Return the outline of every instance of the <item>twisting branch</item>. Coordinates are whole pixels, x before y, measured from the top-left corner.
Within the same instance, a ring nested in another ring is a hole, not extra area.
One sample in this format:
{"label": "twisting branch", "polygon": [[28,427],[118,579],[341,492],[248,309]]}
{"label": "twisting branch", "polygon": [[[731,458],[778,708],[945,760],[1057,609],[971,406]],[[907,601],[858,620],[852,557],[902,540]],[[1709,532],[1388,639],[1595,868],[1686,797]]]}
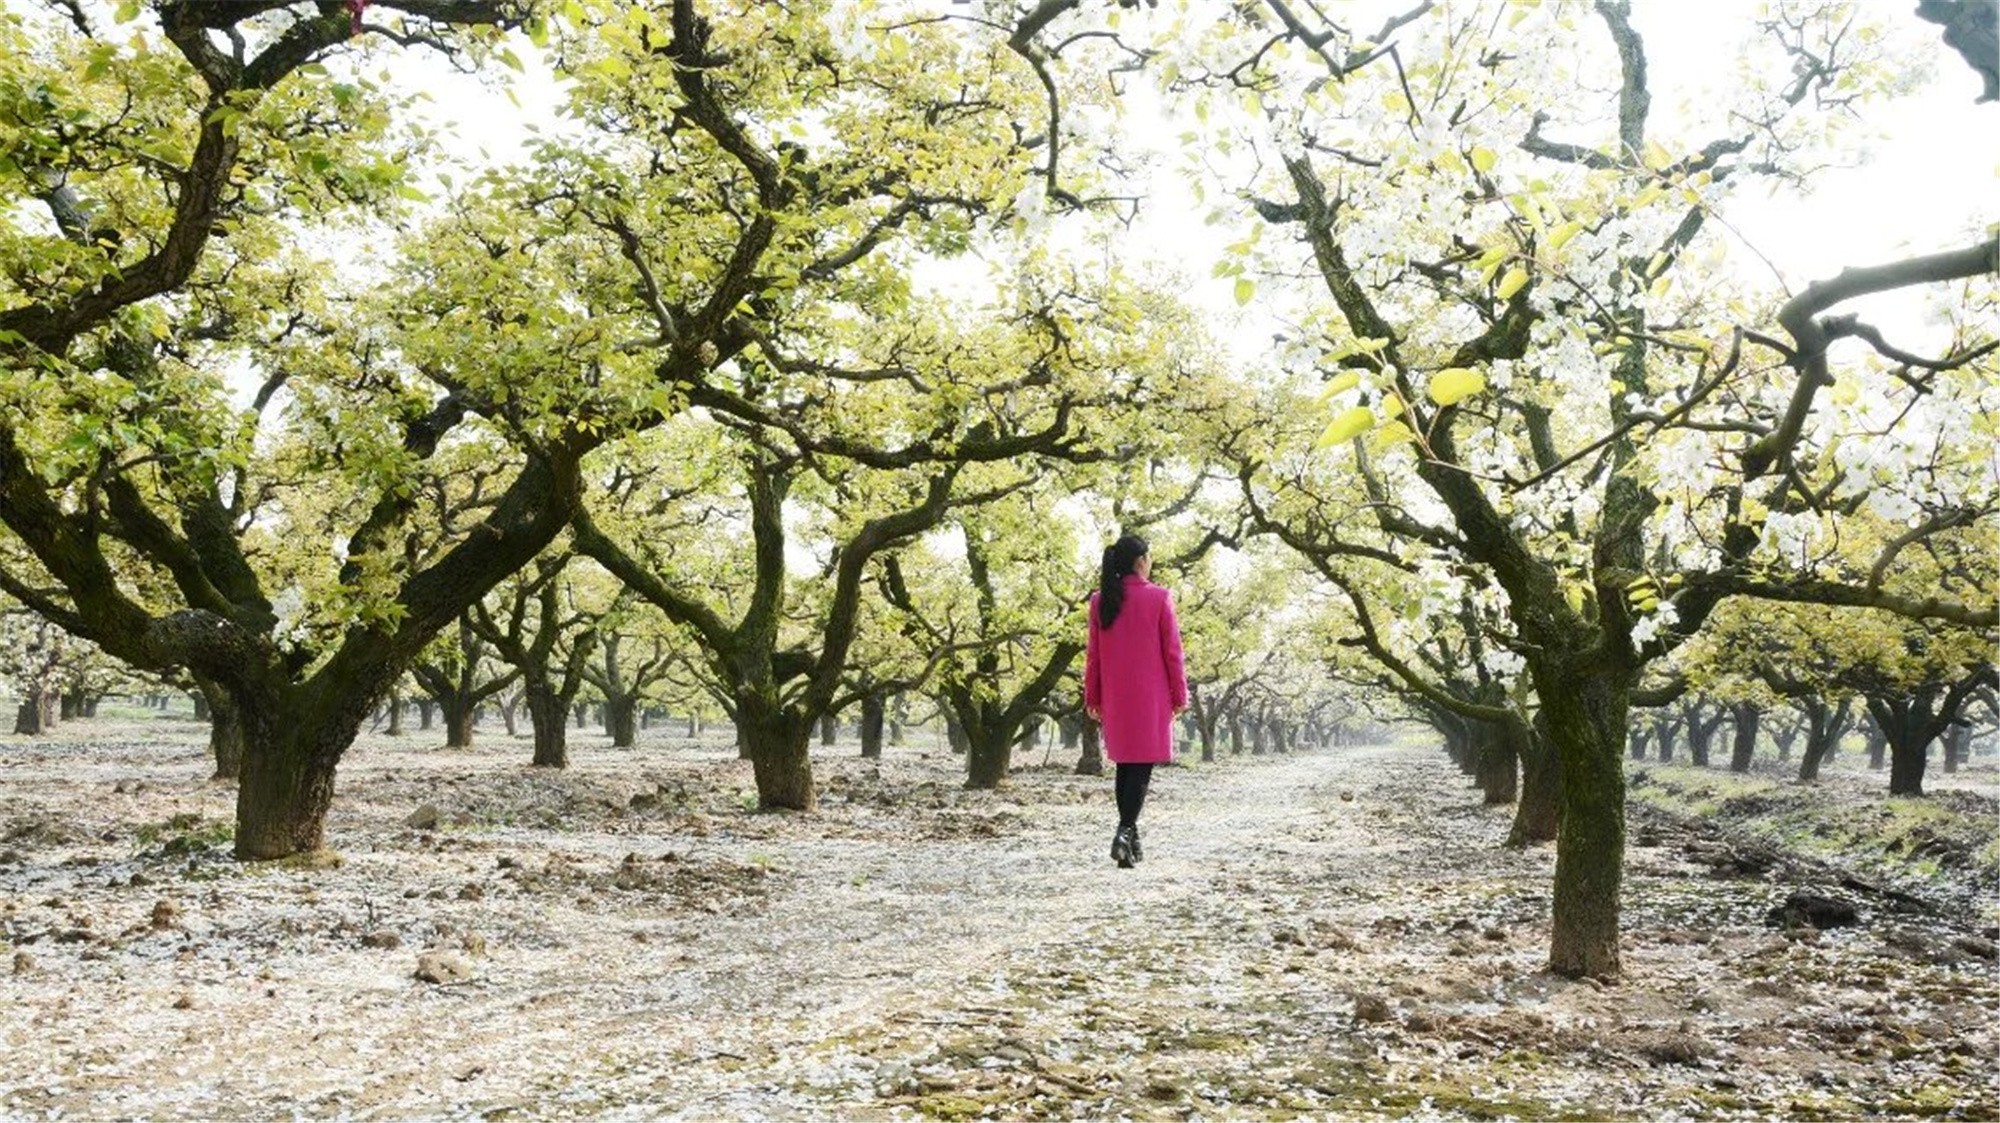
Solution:
{"label": "twisting branch", "polygon": [[1080,209],[1084,202],[1076,195],[1061,186],[1059,175],[1061,140],[1061,94],[1048,64],[1049,56],[1035,41],[1035,36],[1059,16],[1078,7],[1082,0],[1041,0],[1015,26],[1007,41],[1008,48],[1030,66],[1043,87],[1048,107],[1048,124],[1046,132],[1047,158],[1043,171],[1046,196]]}
{"label": "twisting branch", "polygon": [[1834,338],[1829,322],[1819,317],[1829,309],[1857,297],[1919,285],[1945,282],[2000,272],[2000,234],[1960,249],[1910,258],[1878,266],[1848,269],[1830,280],[1815,282],[1782,306],[1777,318],[1794,342],[1787,360],[1799,377],[1784,419],[1776,431],[1752,445],[1744,454],[1744,477],[1752,482],[1788,459],[1801,437],[1819,388],[1833,384],[1825,351]]}
{"label": "twisting branch", "polygon": [[1876,587],[1856,586],[1819,578],[1787,582],[1760,579],[1732,571],[1689,574],[1687,591],[1722,596],[1737,595],[1774,601],[1844,607],[1878,608],[1912,619],[1935,619],[1974,628],[1991,628],[2000,624],[2000,605],[1976,606],[1935,597],[1914,597],[1893,593]]}
{"label": "twisting branch", "polygon": [[1910,546],[1949,529],[1972,525],[1991,512],[1968,506],[1937,514],[1886,543],[1871,568],[1865,589],[1871,593],[1878,592],[1887,575],[1888,568],[1902,551]]}

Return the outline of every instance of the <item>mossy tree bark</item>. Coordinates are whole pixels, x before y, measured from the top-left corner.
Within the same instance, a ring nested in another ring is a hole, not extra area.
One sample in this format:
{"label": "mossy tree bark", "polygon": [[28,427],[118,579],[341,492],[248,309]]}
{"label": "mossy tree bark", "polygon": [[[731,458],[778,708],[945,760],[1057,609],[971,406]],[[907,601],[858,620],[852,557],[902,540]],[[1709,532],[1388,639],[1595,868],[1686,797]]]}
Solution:
{"label": "mossy tree bark", "polygon": [[202,676],[195,677],[202,696],[207,699],[210,721],[210,755],[214,763],[213,780],[235,780],[240,778],[244,751],[244,728],[236,701],[223,686]]}
{"label": "mossy tree bark", "polygon": [[1480,730],[1478,779],[1486,805],[1502,805],[1514,803],[1518,796],[1518,741],[1506,727],[1506,723],[1484,723]]}
{"label": "mossy tree bark", "polygon": [[884,692],[877,690],[862,695],[859,727],[860,754],[863,759],[880,759],[883,749],[888,708]]}
{"label": "mossy tree bark", "polygon": [[1506,734],[1514,740],[1516,754],[1521,762],[1522,779],[1520,795],[1506,845],[1519,848],[1535,843],[1553,841],[1558,835],[1561,813],[1560,765],[1555,754],[1548,749],[1546,739],[1530,724],[1516,719],[1505,723]]}
{"label": "mossy tree bark", "polygon": [[1732,772],[1747,773],[1751,767],[1761,723],[1761,708],[1751,702],[1738,702],[1732,707],[1733,735],[1729,768]]}
{"label": "mossy tree bark", "polygon": [[1843,698],[1837,706],[1830,704],[1823,697],[1815,696],[1798,703],[1806,717],[1808,726],[1805,747],[1801,758],[1798,779],[1801,783],[1817,781],[1822,764],[1831,756],[1848,725],[1852,706],[1852,698]]}
{"label": "mossy tree bark", "polygon": [[816,808],[816,795],[808,743],[817,721],[797,707],[787,705],[772,697],[751,693],[737,697],[737,734],[742,752],[751,761],[760,807],[767,810],[789,810],[809,812]]}
{"label": "mossy tree bark", "polygon": [[1102,749],[1101,734],[1101,726],[1095,721],[1086,719],[1081,732],[1081,751],[1074,770],[1077,775],[1100,776],[1104,773],[1105,760]]}

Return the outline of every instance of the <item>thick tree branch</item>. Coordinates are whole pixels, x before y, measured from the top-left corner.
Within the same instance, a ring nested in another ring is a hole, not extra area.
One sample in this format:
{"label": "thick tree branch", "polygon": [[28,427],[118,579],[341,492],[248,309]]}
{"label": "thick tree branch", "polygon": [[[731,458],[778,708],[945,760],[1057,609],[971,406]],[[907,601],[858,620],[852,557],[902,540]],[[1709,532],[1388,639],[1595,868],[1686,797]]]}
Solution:
{"label": "thick tree branch", "polygon": [[1744,478],[1752,482],[1788,460],[1802,435],[1819,389],[1832,384],[1826,350],[1833,337],[1821,314],[1846,301],[1866,295],[1921,285],[1947,282],[2000,271],[2000,235],[1963,248],[1870,267],[1849,269],[1829,280],[1815,282],[1782,306],[1777,318],[1795,343],[1788,361],[1799,377],[1784,418],[1777,430],[1755,443],[1744,454]]}

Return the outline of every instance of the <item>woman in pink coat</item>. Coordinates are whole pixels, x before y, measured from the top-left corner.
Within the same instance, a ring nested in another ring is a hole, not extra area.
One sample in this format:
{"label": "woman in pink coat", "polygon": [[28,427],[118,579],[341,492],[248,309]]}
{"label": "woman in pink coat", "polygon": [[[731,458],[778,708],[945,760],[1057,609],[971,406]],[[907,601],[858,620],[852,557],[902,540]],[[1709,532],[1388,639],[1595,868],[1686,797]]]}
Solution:
{"label": "woman in pink coat", "polygon": [[1103,552],[1100,590],[1091,597],[1085,673],[1085,708],[1090,717],[1102,724],[1105,753],[1116,765],[1115,788],[1120,821],[1110,851],[1120,868],[1129,868],[1143,857],[1136,825],[1154,766],[1172,758],[1173,719],[1186,708],[1188,697],[1178,625],[1168,590],[1149,583],[1150,559],[1146,541],[1128,533]]}

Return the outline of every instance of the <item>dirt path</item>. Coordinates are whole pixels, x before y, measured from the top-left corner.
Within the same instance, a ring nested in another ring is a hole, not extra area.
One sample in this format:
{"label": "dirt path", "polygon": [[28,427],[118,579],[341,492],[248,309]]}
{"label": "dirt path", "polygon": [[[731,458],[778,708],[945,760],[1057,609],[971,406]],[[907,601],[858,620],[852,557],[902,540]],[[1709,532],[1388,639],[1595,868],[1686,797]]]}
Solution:
{"label": "dirt path", "polygon": [[[1718,881],[1669,842],[1632,853],[1630,982],[1614,990],[1542,976],[1551,854],[1498,849],[1507,812],[1479,807],[1432,753],[1375,747],[1163,771],[1146,814],[1148,861],[1131,872],[1108,863],[1109,782],[1036,769],[999,794],[960,792],[949,756],[897,751],[879,766],[831,753],[819,762],[826,806],[812,818],[744,812],[747,771],[720,751],[660,739],[626,752],[584,743],[564,776],[521,768],[522,746],[450,754],[378,738],[346,765],[331,840],[345,860],[337,870],[245,868],[223,857],[229,792],[203,782],[196,737],[5,746],[0,754],[0,917],[21,955],[0,988],[0,1115],[760,1117],[1271,1117],[1289,1114],[1577,1117],[1974,1111],[1994,1106],[1993,1076],[1964,1060],[1991,1054],[2000,996],[1989,971],[1891,956],[1878,929],[1791,941],[1761,925],[1783,885]],[[410,977],[424,947],[460,953],[474,978],[437,986]],[[404,822],[425,804],[441,819],[428,830]]]}

